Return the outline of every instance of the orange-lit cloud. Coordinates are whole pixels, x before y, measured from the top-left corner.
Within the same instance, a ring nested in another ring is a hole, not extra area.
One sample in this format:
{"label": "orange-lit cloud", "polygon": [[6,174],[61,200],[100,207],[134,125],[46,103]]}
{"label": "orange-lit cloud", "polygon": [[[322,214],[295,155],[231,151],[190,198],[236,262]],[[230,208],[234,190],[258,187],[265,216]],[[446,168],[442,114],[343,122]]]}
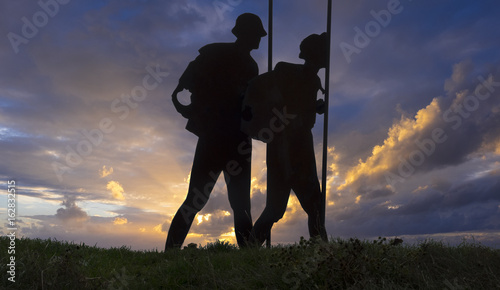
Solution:
{"label": "orange-lit cloud", "polygon": [[332,200],[332,196],[334,193],[331,189],[335,189],[339,186],[338,181],[339,183],[340,168],[338,164],[338,161],[340,157],[339,153],[335,152],[335,147],[332,146],[327,148],[328,156],[328,161],[331,163],[328,167],[327,174],[326,191],[327,195],[326,198],[328,206],[332,206],[335,204]]}
{"label": "orange-lit cloud", "polygon": [[399,157],[406,154],[408,148],[412,148],[414,142],[418,136],[432,128],[434,123],[439,119],[441,111],[439,104],[438,99],[434,98],[428,106],[418,111],[414,118],[409,118],[402,116],[400,120],[394,123],[388,131],[388,135],[382,145],[376,145],[372,151],[372,155],[364,161],[359,160],[359,164],[355,166],[346,173],[344,183],[336,189],[343,190],[352,185],[357,183],[362,178],[379,177],[387,171],[396,168],[400,162]]}
{"label": "orange-lit cloud", "polygon": [[123,195],[124,194],[124,190],[122,186],[118,182],[114,181],[110,181],[107,185],[107,189],[111,191],[113,198],[119,200],[123,200],[125,199]]}
{"label": "orange-lit cloud", "polygon": [[208,214],[202,215],[204,214],[198,214],[197,217],[197,225],[201,224],[204,221],[202,220],[209,221],[211,216],[212,216],[212,214]]}
{"label": "orange-lit cloud", "polygon": [[129,223],[127,222],[129,221],[125,218],[121,217],[116,217],[113,222],[114,225],[121,225]]}
{"label": "orange-lit cloud", "polygon": [[101,170],[99,172],[101,178],[103,178],[107,176],[108,176],[113,173],[113,169],[111,166],[109,169],[104,166],[103,166]]}
{"label": "orange-lit cloud", "polygon": [[429,187],[429,185],[424,185],[426,186],[420,186],[416,189],[413,191],[412,192],[412,193],[416,193],[427,190]]}
{"label": "orange-lit cloud", "polygon": [[159,225],[156,225],[153,229],[154,232],[158,233],[163,234],[163,225],[161,224],[157,224]]}
{"label": "orange-lit cloud", "polygon": [[234,227],[231,227],[231,231],[224,233],[219,236],[219,240],[224,241],[235,244],[237,243],[235,234],[235,230]]}

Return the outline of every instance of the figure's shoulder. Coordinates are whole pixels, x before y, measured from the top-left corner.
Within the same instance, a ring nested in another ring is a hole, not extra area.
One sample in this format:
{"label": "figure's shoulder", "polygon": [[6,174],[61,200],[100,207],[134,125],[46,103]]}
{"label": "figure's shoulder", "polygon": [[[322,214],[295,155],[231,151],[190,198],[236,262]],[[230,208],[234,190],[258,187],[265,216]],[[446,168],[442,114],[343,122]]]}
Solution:
{"label": "figure's shoulder", "polygon": [[234,49],[234,43],[211,43],[213,44],[208,44],[199,49],[199,53],[202,54],[213,54],[224,53],[226,52]]}
{"label": "figure's shoulder", "polygon": [[280,62],[278,63],[277,63],[273,71],[279,79],[285,79],[290,81],[292,79],[300,79],[302,74],[303,69],[303,65],[291,63],[284,62]]}
{"label": "figure's shoulder", "polygon": [[285,62],[278,62],[275,67],[274,70],[278,72],[285,72],[289,71],[289,72],[293,71],[297,71],[301,69],[302,65]]}
{"label": "figure's shoulder", "polygon": [[248,59],[248,63],[252,70],[253,70],[255,75],[258,75],[259,71],[258,65],[256,61],[249,55]]}
{"label": "figure's shoulder", "polygon": [[303,85],[312,86],[316,89],[322,89],[321,80],[317,74],[314,74],[306,70],[304,64],[297,64],[284,62],[280,62],[276,64],[273,72],[279,83],[280,82],[293,83],[296,85]]}

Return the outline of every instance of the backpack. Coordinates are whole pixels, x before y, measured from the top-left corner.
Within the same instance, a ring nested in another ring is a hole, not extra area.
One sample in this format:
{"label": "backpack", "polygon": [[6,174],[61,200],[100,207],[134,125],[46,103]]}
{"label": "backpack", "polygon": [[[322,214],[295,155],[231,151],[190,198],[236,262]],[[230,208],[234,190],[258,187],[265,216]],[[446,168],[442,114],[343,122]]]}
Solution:
{"label": "backpack", "polygon": [[280,121],[276,116],[275,110],[280,110],[284,107],[283,97],[277,83],[275,71],[271,71],[260,75],[250,81],[243,99],[243,117],[241,125],[241,130],[249,136],[254,139],[269,143],[276,132]]}

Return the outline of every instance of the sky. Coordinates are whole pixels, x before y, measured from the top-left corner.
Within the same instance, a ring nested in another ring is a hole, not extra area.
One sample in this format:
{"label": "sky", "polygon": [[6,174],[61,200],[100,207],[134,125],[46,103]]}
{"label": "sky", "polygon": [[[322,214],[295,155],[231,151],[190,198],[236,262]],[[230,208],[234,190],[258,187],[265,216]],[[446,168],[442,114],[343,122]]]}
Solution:
{"label": "sky", "polygon": [[[232,42],[236,39],[230,32],[238,15],[249,12],[259,15],[268,30],[268,2],[263,0],[111,0],[105,1],[47,0],[35,1],[0,1],[0,141],[1,235],[10,233],[7,214],[8,181],[16,181],[16,236],[21,237],[64,240],[104,247],[130,247],[135,250],[162,250],[171,219],[185,198],[197,137],[185,129],[186,119],[176,112],[170,97],[183,71],[204,45],[216,42]],[[471,240],[500,249],[500,48],[500,7],[496,0],[467,1],[463,0],[352,0],[333,2],[329,116],[326,226],[329,237],[372,239],[399,236],[409,244],[431,238],[453,244]],[[309,35],[326,31],[326,1],[274,0],[273,64],[279,62],[304,63],[298,58],[300,41]],[[233,220],[223,179],[219,179],[206,206],[198,215],[185,242],[204,245],[218,239],[235,243]],[[293,243],[308,235],[306,215],[292,193],[284,216],[272,229],[272,244]],[[255,221],[264,208],[266,189],[265,144],[254,140],[252,167],[252,216]],[[323,116],[318,116],[313,132],[317,167],[321,167]],[[260,73],[267,72],[267,40],[266,36],[252,55],[258,64]],[[189,94],[182,93],[181,102],[188,102]],[[324,73],[322,69],[319,73],[324,84]]]}

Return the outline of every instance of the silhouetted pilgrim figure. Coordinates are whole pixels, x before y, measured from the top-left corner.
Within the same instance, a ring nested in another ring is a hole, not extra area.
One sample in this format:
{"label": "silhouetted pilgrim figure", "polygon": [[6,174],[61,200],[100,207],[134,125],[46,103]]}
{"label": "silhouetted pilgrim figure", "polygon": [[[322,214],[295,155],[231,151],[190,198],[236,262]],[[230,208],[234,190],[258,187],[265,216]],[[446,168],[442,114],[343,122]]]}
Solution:
{"label": "silhouetted pilgrim figure", "polygon": [[[227,186],[229,202],[233,211],[236,237],[239,247],[246,246],[252,227],[250,208],[251,138],[240,130],[242,99],[249,81],[258,75],[258,66],[250,54],[251,50],[259,48],[261,38],[267,35],[259,16],[249,13],[244,13],[238,17],[232,32],[237,38],[234,43],[215,43],[204,46],[199,51],[199,56],[188,65],[172,95],[172,100],[178,112],[188,119],[186,129],[199,137],[194,157],[187,196],[172,220],[165,246],[165,250],[182,246],[195,216],[205,205],[220,173],[223,172]],[[177,94],[185,89],[191,91],[191,103],[186,106],[178,102]]]}
{"label": "silhouetted pilgrim figure", "polygon": [[314,150],[313,137],[311,131],[315,123],[317,113],[324,113],[324,101],[317,98],[318,89],[323,91],[320,80],[317,74],[320,68],[326,68],[328,48],[326,32],[320,35],[314,34],[307,37],[301,42],[299,58],[305,59],[304,65],[281,62],[276,65],[274,70],[259,76],[250,82],[244,101],[244,120],[242,124],[242,129],[254,138],[267,142],[267,190],[266,207],[256,222],[252,231],[252,242],[261,245],[269,236],[273,224],[283,217],[286,209],[290,192],[292,188],[308,216],[308,225],[310,236],[314,238],[318,236],[327,241],[324,218],[321,214],[322,198],[317,173]]}

